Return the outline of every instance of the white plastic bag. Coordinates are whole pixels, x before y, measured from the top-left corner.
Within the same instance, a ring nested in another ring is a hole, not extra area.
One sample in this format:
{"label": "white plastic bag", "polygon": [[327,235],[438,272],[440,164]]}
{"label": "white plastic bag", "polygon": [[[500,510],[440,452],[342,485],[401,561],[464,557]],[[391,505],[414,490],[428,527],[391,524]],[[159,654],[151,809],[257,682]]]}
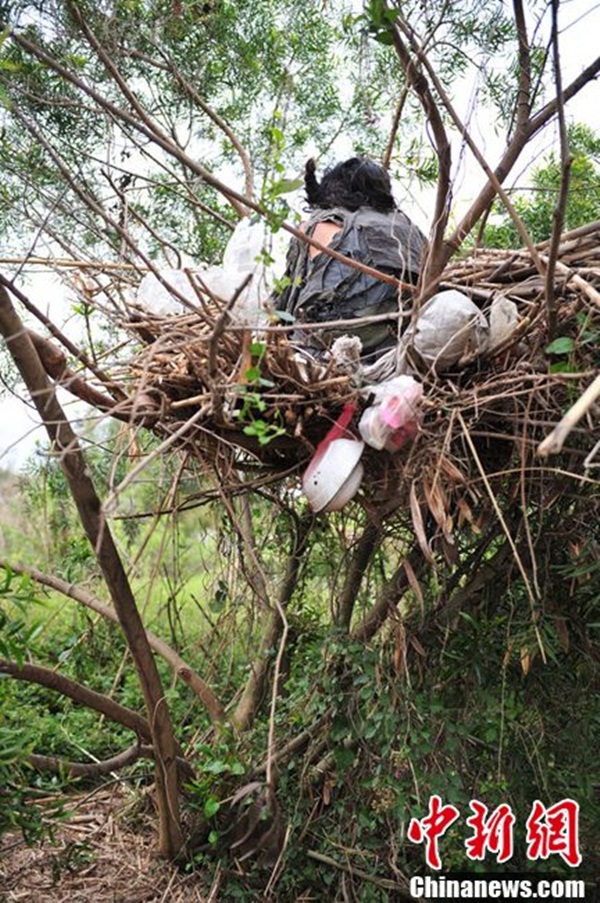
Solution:
{"label": "white plastic bag", "polygon": [[481,354],[488,348],[488,322],[480,310],[467,296],[456,290],[448,290],[436,294],[423,305],[415,322],[404,334],[402,341],[405,351],[415,350],[424,364],[439,373],[452,367],[468,354]]}
{"label": "white plastic bag", "polygon": [[423,386],[412,377],[407,375],[402,375],[366,389],[374,395],[374,404],[365,410],[359,423],[359,429],[362,439],[373,448],[380,450],[384,448],[391,452],[395,452],[414,439],[418,433],[423,417],[421,406],[423,394]]}
{"label": "white plastic bag", "polygon": [[[266,324],[266,304],[277,277],[281,276],[285,270],[285,257],[287,250],[287,240],[283,231],[274,235],[263,221],[253,222],[245,217],[237,225],[228,242],[221,265],[191,264],[189,269],[200,291],[203,284],[210,292],[227,303],[240,288],[249,275],[250,281],[238,298],[232,312],[233,317],[254,327]],[[197,295],[186,272],[182,269],[165,268],[159,271],[159,276],[169,285],[165,286],[152,272],[142,279],[137,294],[137,302],[146,309],[158,315],[177,314],[186,311],[186,306],[168,290],[170,286],[194,305],[198,303]]]}
{"label": "white plastic bag", "polygon": [[226,247],[221,268],[225,279],[229,281],[229,292],[227,297],[231,298],[249,275],[252,279],[238,298],[232,312],[233,316],[240,321],[255,326],[264,325],[267,319],[266,305],[277,278],[284,274],[288,241],[284,232],[273,234],[263,221],[253,222],[246,218],[239,222]]}
{"label": "white plastic bag", "polygon": [[138,288],[136,299],[138,304],[150,312],[159,316],[184,313],[187,307],[169,290],[170,286],[194,305],[198,304],[198,299],[187,273],[179,269],[165,268],[158,271],[159,275],[169,287],[168,287],[152,272],[145,275]]}
{"label": "white plastic bag", "polygon": [[490,351],[509,339],[515,330],[519,322],[519,318],[518,309],[516,303],[502,296],[496,296],[492,302],[489,314],[489,349]]}

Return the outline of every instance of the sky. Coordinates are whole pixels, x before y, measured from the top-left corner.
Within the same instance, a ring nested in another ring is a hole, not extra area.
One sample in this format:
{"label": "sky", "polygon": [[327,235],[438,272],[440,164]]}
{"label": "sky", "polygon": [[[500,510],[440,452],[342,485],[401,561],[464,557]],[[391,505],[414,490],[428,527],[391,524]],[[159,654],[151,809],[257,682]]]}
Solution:
{"label": "sky", "polygon": [[[600,0],[563,0],[560,6],[561,60],[563,84],[567,84],[599,55]],[[25,404],[20,392],[21,398],[8,395],[0,399],[0,469],[16,470],[22,468],[38,442],[45,440],[45,435],[30,405]],[[58,278],[53,274],[37,272],[29,275],[24,289],[39,307],[46,305],[45,312],[62,323],[69,318],[69,306]],[[600,80],[589,84],[567,107],[568,121],[584,122],[600,134]],[[478,166],[466,158],[455,180],[454,191],[457,212],[475,197],[484,180]],[[494,123],[484,118],[476,123],[471,121],[472,134],[489,163],[493,165],[503,149],[495,131]],[[556,127],[550,127],[531,146],[523,163],[517,166],[507,185],[522,184],[525,166],[544,155],[556,141]],[[426,232],[429,227],[427,212],[431,206],[431,194],[424,192],[419,195],[412,194],[402,205],[406,213]],[[467,120],[473,84],[467,79],[455,96],[455,103],[463,120]],[[460,148],[456,144],[453,156],[458,159]],[[82,411],[81,406],[69,409],[76,414]],[[66,328],[70,331],[75,328],[72,319]],[[77,333],[71,332],[72,339],[77,340]]]}
{"label": "sky", "polygon": [[[600,55],[598,36],[600,32],[600,0],[562,0],[559,13],[560,66],[563,86],[567,85]],[[471,75],[458,87],[452,99],[462,121],[468,124],[471,135],[491,168],[500,158],[504,148],[502,131],[498,132],[489,110],[477,104],[476,116],[470,115],[476,85]],[[478,194],[487,180],[480,167],[467,149],[461,157],[461,140],[456,135],[452,145],[454,215],[458,216]],[[505,188],[527,184],[526,171],[558,144],[558,127],[555,121],[542,131],[529,145],[504,184]],[[585,87],[566,107],[566,121],[584,123],[600,134],[600,81],[596,80]],[[428,213],[431,207],[435,189],[406,198],[403,208],[426,232],[429,227]],[[549,28],[550,19],[548,13],[545,20]]]}

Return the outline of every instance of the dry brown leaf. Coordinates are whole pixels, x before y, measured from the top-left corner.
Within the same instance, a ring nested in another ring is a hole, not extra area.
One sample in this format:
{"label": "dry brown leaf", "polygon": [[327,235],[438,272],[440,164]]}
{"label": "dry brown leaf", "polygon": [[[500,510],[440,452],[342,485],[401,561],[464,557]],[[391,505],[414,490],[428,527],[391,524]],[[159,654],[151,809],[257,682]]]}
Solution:
{"label": "dry brown leaf", "polygon": [[417,496],[415,483],[414,480],[411,484],[409,492],[409,500],[412,522],[419,545],[427,561],[432,564],[434,563],[434,557],[428,542],[425,530],[424,523],[420,506]]}
{"label": "dry brown leaf", "polygon": [[438,526],[442,529],[446,519],[445,500],[444,495],[439,483],[432,486],[425,480],[423,480],[423,489],[428,507]]}
{"label": "dry brown leaf", "polygon": [[422,590],[420,584],[413,568],[408,559],[404,559],[403,566],[409,583],[411,588],[417,597],[422,615],[424,615],[425,604]]}
{"label": "dry brown leaf", "polygon": [[456,501],[456,506],[458,510],[458,524],[459,528],[463,527],[466,522],[477,532],[480,532],[478,527],[476,527],[472,510],[466,499],[461,498]]}
{"label": "dry brown leaf", "polygon": [[439,481],[430,486],[426,481],[423,481],[423,488],[429,509],[442,533],[445,544],[451,547],[455,545],[452,532],[453,524],[452,518],[448,511],[447,498]]}
{"label": "dry brown leaf", "polygon": [[465,477],[461,472],[448,458],[444,457],[440,462],[440,468],[444,473],[448,480],[458,484],[466,484],[467,481]]}
{"label": "dry brown leaf", "polygon": [[488,526],[490,521],[491,512],[489,507],[485,506],[481,510],[473,522],[473,527],[478,534],[483,533]]}
{"label": "dry brown leaf", "polygon": [[424,658],[426,657],[426,652],[424,648],[418,639],[412,634],[409,639],[410,643],[419,655]]}
{"label": "dry brown leaf", "polygon": [[406,639],[404,627],[399,621],[395,626],[394,635],[394,646],[392,658],[393,664],[396,674],[401,674],[405,670],[406,664]]}

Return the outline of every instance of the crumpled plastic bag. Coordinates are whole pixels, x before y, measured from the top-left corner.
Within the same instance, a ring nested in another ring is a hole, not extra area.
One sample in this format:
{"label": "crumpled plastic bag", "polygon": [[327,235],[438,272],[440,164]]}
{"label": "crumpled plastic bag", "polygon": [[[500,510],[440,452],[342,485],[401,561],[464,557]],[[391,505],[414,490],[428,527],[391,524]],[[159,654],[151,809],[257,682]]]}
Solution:
{"label": "crumpled plastic bag", "polygon": [[374,403],[364,411],[359,424],[359,431],[363,440],[372,447],[378,450],[385,449],[390,452],[396,452],[416,437],[423,419],[421,404],[423,396],[423,386],[411,376],[401,375],[375,386],[368,387],[363,391],[374,395]]}
{"label": "crumpled plastic bag", "polygon": [[[185,305],[162,283],[161,279],[192,304],[197,305],[198,299],[187,272],[183,269],[167,268],[159,268],[158,272],[160,279],[152,272],[146,274],[143,278],[138,287],[136,298],[137,303],[146,310],[158,316],[177,314],[187,311]],[[193,276],[195,265],[186,261],[186,267]]]}
{"label": "crumpled plastic bag", "polygon": [[245,218],[239,222],[226,247],[221,268],[222,277],[229,281],[229,291],[225,298],[230,299],[250,274],[251,280],[238,298],[232,312],[233,316],[238,320],[253,325],[265,324],[267,319],[266,310],[266,303],[273,290],[276,280],[285,271],[288,237],[283,231],[272,233],[264,221],[255,221]]}
{"label": "crumpled plastic bag", "polygon": [[445,371],[459,362],[464,356],[482,354],[487,350],[489,341],[489,325],[484,315],[474,303],[464,294],[456,290],[438,292],[424,304],[415,322],[406,331],[401,340],[402,348],[405,356],[412,357],[411,352],[416,352],[424,365],[438,373]]}
{"label": "crumpled plastic bag", "polygon": [[489,314],[489,350],[491,351],[501,344],[510,339],[516,328],[519,322],[519,315],[517,306],[515,302],[500,295],[495,297],[492,302]]}
{"label": "crumpled plastic bag", "polygon": [[[267,319],[266,304],[276,279],[285,269],[285,257],[287,249],[287,237],[282,233],[272,234],[264,222],[253,222],[248,218],[244,218],[237,225],[225,249],[221,265],[192,264],[186,268],[200,291],[203,285],[212,293],[225,301],[230,301],[249,275],[252,279],[238,297],[232,311],[232,316],[239,321],[254,326],[264,325]],[[137,303],[159,316],[184,312],[187,308],[153,273],[149,273],[141,281],[137,294]],[[187,273],[183,269],[165,268],[158,271],[162,279],[194,305],[198,305],[198,298]]]}

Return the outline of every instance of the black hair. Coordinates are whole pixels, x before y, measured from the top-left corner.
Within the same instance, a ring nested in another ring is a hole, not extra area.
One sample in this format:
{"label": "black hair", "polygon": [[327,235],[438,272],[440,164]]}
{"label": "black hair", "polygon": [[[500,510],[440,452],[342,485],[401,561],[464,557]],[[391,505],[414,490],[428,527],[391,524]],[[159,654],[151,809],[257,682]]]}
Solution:
{"label": "black hair", "polygon": [[324,209],[339,206],[354,211],[363,206],[367,206],[382,212],[394,210],[396,206],[392,193],[390,178],[386,168],[364,157],[353,157],[326,170],[320,182],[316,176],[316,165],[313,159],[307,161],[305,169],[305,182],[306,200],[310,207]]}

